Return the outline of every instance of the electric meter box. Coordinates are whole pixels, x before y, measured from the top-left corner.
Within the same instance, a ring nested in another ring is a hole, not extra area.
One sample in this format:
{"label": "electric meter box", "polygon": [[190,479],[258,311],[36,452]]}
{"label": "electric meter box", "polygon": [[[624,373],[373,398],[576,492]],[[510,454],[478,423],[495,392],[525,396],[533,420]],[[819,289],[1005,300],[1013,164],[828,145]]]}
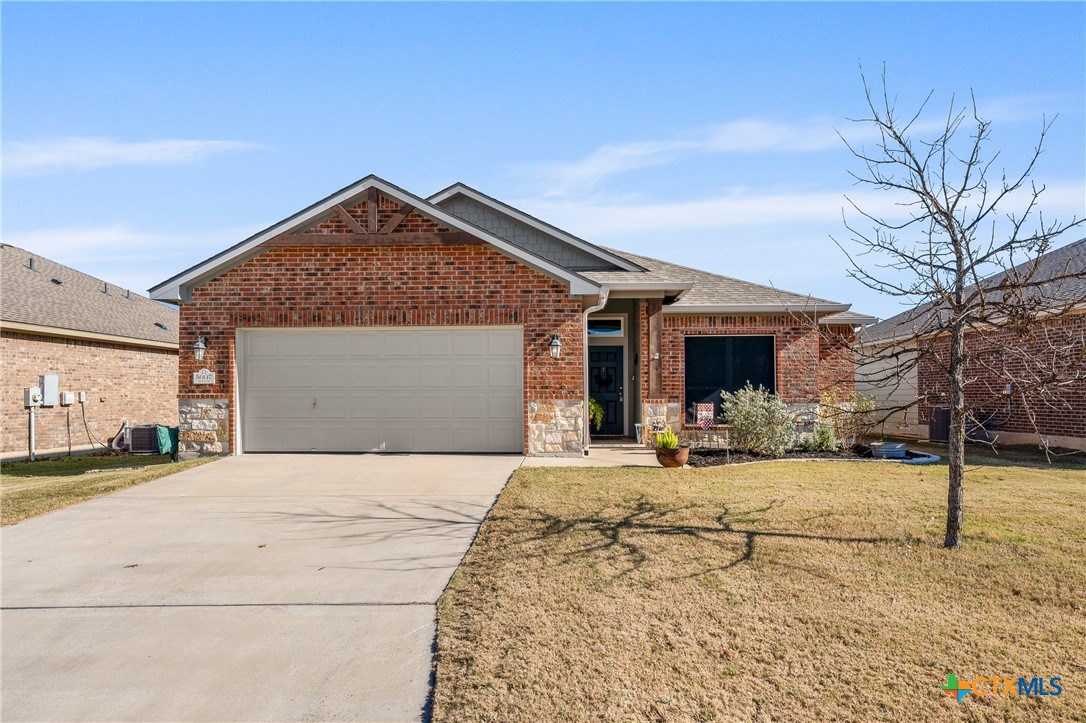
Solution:
{"label": "electric meter box", "polygon": [[59,380],[58,375],[49,374],[51,375],[42,375],[39,377],[42,397],[41,405],[44,407],[56,407],[59,401]]}
{"label": "electric meter box", "polygon": [[42,397],[40,387],[28,387],[24,389],[24,407],[28,408],[40,406]]}

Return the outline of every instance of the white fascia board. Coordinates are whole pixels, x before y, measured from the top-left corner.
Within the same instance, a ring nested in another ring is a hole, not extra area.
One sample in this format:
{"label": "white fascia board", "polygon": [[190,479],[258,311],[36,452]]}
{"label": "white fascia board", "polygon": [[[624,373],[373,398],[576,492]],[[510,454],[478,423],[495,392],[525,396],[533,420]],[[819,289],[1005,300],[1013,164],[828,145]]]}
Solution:
{"label": "white fascia board", "polygon": [[615,299],[639,299],[643,300],[652,299],[663,299],[667,295],[661,290],[647,290],[641,291],[619,290],[613,290],[610,294],[610,298]]}
{"label": "white fascia board", "polygon": [[261,244],[279,235],[308,225],[334,208],[361,195],[372,187],[388,196],[412,204],[415,209],[448,226],[474,235],[503,253],[546,275],[570,284],[570,295],[597,294],[600,286],[582,276],[535,255],[459,218],[428,202],[375,176],[371,175],[316,204],[276,224],[229,249],[150,289],[150,299],[180,303],[188,300],[190,290],[201,283],[223,273],[258,254]]}
{"label": "white fascia board", "polygon": [[581,239],[491,197],[485,195],[462,183],[457,183],[431,196],[427,201],[436,205],[456,195],[464,195],[474,201],[512,218],[544,234],[548,235],[617,266],[625,271],[638,272],[646,269]]}
{"label": "white fascia board", "polygon": [[617,282],[608,282],[609,287],[613,290],[636,291],[649,291],[678,292],[690,290],[695,284],[695,282]]}
{"label": "white fascia board", "polygon": [[180,287],[175,284],[171,284],[164,287],[156,287],[149,291],[149,298],[161,301],[180,305],[180,304],[189,302],[190,298],[182,298],[184,295]]}
{"label": "white fascia board", "polygon": [[704,314],[708,313],[719,314],[761,314],[784,313],[828,313],[846,311],[850,308],[851,304],[717,304],[695,305],[664,306],[662,311],[667,314]]}
{"label": "white fascia board", "polygon": [[836,316],[832,318],[824,318],[819,319],[819,323],[823,325],[864,325],[876,323],[878,319],[872,316],[860,314],[850,314],[846,316]]}

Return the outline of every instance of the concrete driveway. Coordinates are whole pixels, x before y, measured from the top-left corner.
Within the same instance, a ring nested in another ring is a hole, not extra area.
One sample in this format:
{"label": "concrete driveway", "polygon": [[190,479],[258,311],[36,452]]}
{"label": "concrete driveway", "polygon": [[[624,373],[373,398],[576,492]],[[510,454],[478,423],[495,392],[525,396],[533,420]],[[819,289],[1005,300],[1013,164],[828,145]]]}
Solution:
{"label": "concrete driveway", "polygon": [[516,456],[245,455],[222,460],[3,529],[2,720],[236,721],[326,720],[379,721],[416,720],[426,715],[437,600],[502,487],[523,458]]}

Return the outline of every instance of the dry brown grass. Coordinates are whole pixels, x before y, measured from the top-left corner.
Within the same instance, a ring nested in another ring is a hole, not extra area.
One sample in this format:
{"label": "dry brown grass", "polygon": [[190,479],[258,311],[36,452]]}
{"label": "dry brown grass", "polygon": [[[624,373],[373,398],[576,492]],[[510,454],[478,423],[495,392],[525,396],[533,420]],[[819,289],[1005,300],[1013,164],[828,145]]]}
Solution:
{"label": "dry brown grass", "polygon": [[215,458],[208,458],[176,463],[171,463],[168,456],[108,456],[85,455],[69,457],[59,457],[31,462],[11,462],[0,465],[0,519],[5,526],[125,488],[146,482],[205,463]]}
{"label": "dry brown grass", "polygon": [[[971,469],[966,482],[966,546],[959,551],[942,550],[947,468],[847,462],[777,463],[697,470],[535,468],[519,470],[507,487],[440,602],[434,718],[441,721],[683,720],[1086,720],[1086,469],[1069,463],[1055,468],[1003,459]],[[971,697],[959,705],[939,692],[949,672],[961,676],[1062,676],[1064,693],[1056,699]]]}

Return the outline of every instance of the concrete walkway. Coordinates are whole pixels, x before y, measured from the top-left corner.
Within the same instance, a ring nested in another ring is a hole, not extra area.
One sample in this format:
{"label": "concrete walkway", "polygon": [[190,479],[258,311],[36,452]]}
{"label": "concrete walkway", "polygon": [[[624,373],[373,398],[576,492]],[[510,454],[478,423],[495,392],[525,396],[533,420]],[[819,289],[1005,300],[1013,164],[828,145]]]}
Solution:
{"label": "concrete walkway", "polygon": [[582,457],[525,457],[522,467],[622,467],[626,466],[645,467],[660,467],[653,449],[633,444],[616,444],[612,445],[594,445],[590,448],[589,455]]}
{"label": "concrete walkway", "polygon": [[423,718],[428,697],[436,602],[504,483],[523,459],[518,456],[245,455],[216,462],[3,529],[2,720],[190,721],[295,720],[399,721]]}

